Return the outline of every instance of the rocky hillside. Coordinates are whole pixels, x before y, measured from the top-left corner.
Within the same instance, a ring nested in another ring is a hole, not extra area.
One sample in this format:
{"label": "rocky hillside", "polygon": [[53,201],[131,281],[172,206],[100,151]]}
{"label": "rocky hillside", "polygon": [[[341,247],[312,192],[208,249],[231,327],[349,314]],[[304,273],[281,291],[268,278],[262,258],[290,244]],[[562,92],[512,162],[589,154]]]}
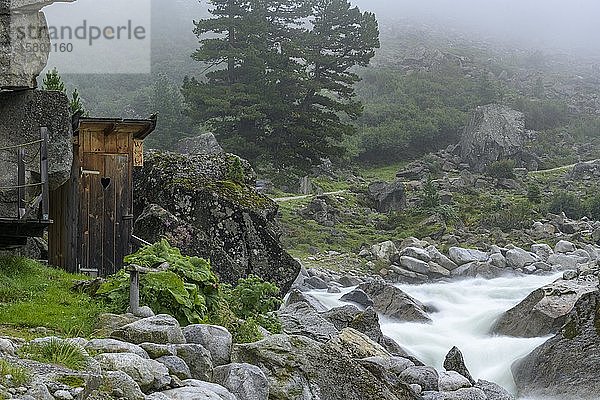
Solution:
{"label": "rocky hillside", "polygon": [[396,68],[408,73],[431,71],[449,66],[459,67],[465,76],[476,77],[486,76],[492,80],[497,80],[519,93],[526,95],[534,95],[537,89],[542,89],[544,98],[567,101],[573,112],[585,114],[600,114],[600,105],[597,93],[600,86],[599,59],[592,57],[583,57],[537,50],[504,42],[498,38],[490,38],[484,39],[456,29],[450,30],[443,26],[430,23],[422,23],[407,19],[391,20],[385,18],[381,20],[383,44],[374,65],[379,66]]}

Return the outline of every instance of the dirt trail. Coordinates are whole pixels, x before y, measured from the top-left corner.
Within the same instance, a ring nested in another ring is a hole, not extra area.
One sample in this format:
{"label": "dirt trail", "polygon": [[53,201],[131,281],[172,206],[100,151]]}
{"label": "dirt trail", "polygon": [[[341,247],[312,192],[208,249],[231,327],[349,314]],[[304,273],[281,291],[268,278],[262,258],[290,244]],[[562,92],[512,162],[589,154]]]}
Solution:
{"label": "dirt trail", "polygon": [[[310,198],[315,196],[317,195],[312,194],[310,195],[302,195],[298,196],[286,197],[271,199],[274,201],[279,203],[284,202],[299,200]],[[341,190],[339,191],[323,193],[323,195],[333,195],[342,194],[347,192],[347,190]]]}
{"label": "dirt trail", "polygon": [[[558,171],[572,168],[579,163],[575,163],[573,164],[567,165],[554,168],[545,170],[533,171],[530,173],[535,174],[540,174]],[[599,161],[597,158],[596,160],[592,160],[583,162],[582,163],[588,164],[592,164]]]}

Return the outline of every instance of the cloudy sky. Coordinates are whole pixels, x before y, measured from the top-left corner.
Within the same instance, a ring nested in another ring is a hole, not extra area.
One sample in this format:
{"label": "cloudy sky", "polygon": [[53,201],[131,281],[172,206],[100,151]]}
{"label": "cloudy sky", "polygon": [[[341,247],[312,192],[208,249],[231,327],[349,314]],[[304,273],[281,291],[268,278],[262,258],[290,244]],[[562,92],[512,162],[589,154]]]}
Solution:
{"label": "cloudy sky", "polygon": [[555,47],[561,49],[600,53],[600,1],[596,0],[354,0],[361,8],[373,10],[382,18],[390,16],[415,18],[429,21],[434,20],[456,26],[464,27],[486,35],[492,35],[511,40],[517,40],[530,45],[548,47]]}
{"label": "cloudy sky", "polygon": [[[375,11],[380,19],[407,18],[430,22],[434,21],[456,28],[463,28],[473,33],[502,38],[511,42],[518,41],[528,46],[564,50],[581,53],[600,54],[600,0],[351,0],[363,9]],[[71,16],[77,15],[76,10],[84,10],[88,7],[102,8],[101,4],[119,1],[120,7],[131,10],[131,15],[135,15],[137,10],[149,8],[140,6],[140,2],[149,5],[151,0],[80,0],[73,5],[56,5],[49,8],[68,10]],[[180,9],[183,7],[192,10],[199,10],[198,0],[153,0],[159,2],[164,2]],[[201,2],[206,8],[207,0]],[[59,18],[65,18],[64,13]]]}

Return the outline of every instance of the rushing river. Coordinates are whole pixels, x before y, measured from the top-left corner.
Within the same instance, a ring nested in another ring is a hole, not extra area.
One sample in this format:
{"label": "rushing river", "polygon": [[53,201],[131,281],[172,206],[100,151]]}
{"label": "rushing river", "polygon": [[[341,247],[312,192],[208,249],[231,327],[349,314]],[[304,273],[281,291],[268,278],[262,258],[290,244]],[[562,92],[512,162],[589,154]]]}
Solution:
{"label": "rushing river", "polygon": [[[495,336],[489,334],[493,322],[505,311],[516,305],[534,290],[558,279],[560,275],[554,276],[527,276],[519,278],[501,278],[490,280],[476,279],[445,283],[436,283],[420,285],[396,285],[402,290],[424,303],[432,306],[438,311],[432,314],[433,324],[399,323],[381,317],[381,327],[384,334],[394,339],[404,348],[426,364],[441,369],[445,356],[452,346],[456,346],[462,351],[467,366],[475,379],[485,379],[499,384],[512,392],[516,391],[510,368],[514,361],[524,356],[548,339],[547,337],[529,339]],[[354,288],[348,288],[341,294],[331,294],[320,291],[310,292],[324,304],[331,308],[344,305],[338,298]]]}

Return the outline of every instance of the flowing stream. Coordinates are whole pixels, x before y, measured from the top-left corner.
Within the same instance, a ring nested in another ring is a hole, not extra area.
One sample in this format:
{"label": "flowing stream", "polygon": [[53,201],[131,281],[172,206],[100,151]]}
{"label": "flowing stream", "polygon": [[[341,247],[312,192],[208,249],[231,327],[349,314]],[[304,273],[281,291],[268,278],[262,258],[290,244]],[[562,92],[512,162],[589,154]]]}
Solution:
{"label": "flowing stream", "polygon": [[[444,283],[436,283],[420,285],[396,285],[402,290],[424,303],[432,306],[438,311],[432,314],[433,324],[400,323],[380,317],[381,327],[384,334],[394,339],[404,348],[426,364],[433,366],[441,370],[445,356],[452,346],[456,346],[462,351],[467,366],[475,379],[485,379],[499,384],[513,393],[517,391],[509,368],[513,362],[529,353],[548,339],[548,337],[527,339],[498,336],[494,336],[489,333],[494,321],[505,311],[513,307],[535,290],[559,278],[561,274],[553,276],[528,276],[517,278],[475,279]],[[329,308],[337,307],[345,304],[338,299],[354,288],[347,288],[340,294],[332,294],[319,291],[310,292]]]}

